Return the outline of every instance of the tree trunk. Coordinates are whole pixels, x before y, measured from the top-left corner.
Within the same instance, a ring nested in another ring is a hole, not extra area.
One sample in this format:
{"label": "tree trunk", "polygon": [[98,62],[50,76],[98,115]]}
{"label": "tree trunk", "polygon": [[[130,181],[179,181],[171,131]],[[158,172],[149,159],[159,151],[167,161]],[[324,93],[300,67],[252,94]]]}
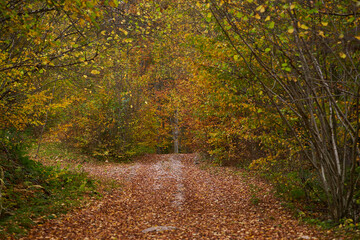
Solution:
{"label": "tree trunk", "polygon": [[174,149],[174,153],[179,153],[179,127],[178,112],[176,109],[175,111],[173,125],[173,133]]}

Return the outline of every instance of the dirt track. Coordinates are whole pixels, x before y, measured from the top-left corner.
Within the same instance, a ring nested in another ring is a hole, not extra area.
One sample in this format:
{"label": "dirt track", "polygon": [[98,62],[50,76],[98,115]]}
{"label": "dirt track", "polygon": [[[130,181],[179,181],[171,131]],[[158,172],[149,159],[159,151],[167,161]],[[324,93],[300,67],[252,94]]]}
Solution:
{"label": "dirt track", "polygon": [[114,179],[121,182],[124,187],[107,194],[102,200],[95,201],[87,207],[70,213],[58,219],[51,220],[40,226],[34,227],[26,239],[330,239],[322,233],[308,227],[301,225],[287,212],[282,208],[280,203],[271,195],[269,186],[253,178],[246,178],[227,168],[213,168],[209,170],[203,170],[192,162],[195,155],[173,154],[169,155],[150,155],[132,164],[122,164],[84,165],[84,170],[97,177]]}

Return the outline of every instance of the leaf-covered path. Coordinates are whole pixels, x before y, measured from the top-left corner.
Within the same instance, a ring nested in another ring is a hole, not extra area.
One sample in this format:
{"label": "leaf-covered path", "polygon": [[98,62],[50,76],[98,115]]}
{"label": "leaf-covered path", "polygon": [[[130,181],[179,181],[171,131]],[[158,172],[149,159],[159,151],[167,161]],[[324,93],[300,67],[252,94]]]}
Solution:
{"label": "leaf-covered path", "polygon": [[302,225],[283,209],[278,201],[271,195],[269,186],[252,178],[246,177],[227,168],[211,168],[206,171],[193,163],[195,155],[150,155],[133,164],[84,165],[84,170],[95,176],[115,179],[123,183],[123,188],[108,194],[101,200],[92,202],[89,206],[68,214],[58,219],[51,220],[40,226],[34,227],[26,239],[327,239],[323,233]]}

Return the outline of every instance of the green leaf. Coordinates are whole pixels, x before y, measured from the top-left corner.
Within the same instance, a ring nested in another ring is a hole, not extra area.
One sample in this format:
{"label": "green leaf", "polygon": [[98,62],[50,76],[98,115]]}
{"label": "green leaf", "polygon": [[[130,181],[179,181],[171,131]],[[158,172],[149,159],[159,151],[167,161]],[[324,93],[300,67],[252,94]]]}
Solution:
{"label": "green leaf", "polygon": [[211,22],[212,17],[212,13],[208,13],[206,17],[206,21],[208,22]]}
{"label": "green leaf", "polygon": [[240,12],[239,11],[236,15],[237,18],[242,18],[243,16],[244,15]]}
{"label": "green leaf", "polygon": [[273,29],[275,25],[274,21],[271,21],[268,26],[269,29]]}

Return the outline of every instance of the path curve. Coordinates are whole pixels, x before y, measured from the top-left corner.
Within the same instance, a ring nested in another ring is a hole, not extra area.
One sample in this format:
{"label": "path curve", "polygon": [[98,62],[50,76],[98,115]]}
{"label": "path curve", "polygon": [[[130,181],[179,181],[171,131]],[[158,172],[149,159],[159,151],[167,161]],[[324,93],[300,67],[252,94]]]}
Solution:
{"label": "path curve", "polygon": [[213,168],[205,170],[193,164],[195,154],[170,154],[168,155],[148,155],[144,158],[131,164],[84,165],[84,170],[95,176],[117,180],[123,184],[123,189],[114,191],[105,195],[103,199],[94,202],[89,206],[70,213],[58,219],[50,220],[44,224],[33,228],[25,239],[330,239],[321,232],[301,224],[282,208],[280,203],[271,195],[269,186],[255,179],[245,178],[241,175],[228,168]]}

